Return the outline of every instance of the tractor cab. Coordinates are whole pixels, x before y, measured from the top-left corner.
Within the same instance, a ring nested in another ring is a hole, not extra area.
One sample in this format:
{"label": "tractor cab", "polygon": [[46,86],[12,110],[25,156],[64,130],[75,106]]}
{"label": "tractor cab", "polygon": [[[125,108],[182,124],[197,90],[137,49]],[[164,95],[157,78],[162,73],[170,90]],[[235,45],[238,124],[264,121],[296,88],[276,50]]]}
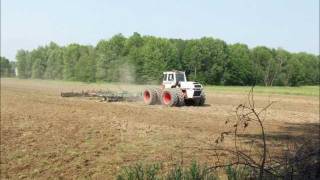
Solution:
{"label": "tractor cab", "polygon": [[185,72],[181,71],[168,71],[163,73],[163,83],[162,83],[165,89],[166,88],[171,88],[176,87],[179,83],[180,82],[185,82],[187,81],[186,77]]}

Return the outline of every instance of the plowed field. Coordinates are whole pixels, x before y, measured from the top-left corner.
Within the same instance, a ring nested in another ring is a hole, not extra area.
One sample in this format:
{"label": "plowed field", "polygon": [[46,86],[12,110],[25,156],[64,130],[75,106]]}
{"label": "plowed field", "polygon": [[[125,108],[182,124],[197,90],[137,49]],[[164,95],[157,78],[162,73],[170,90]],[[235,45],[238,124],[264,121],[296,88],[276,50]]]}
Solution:
{"label": "plowed field", "polygon": [[[160,161],[168,163],[173,163],[182,159],[189,162],[193,159],[209,163],[215,160],[210,158],[212,152],[205,150],[224,129],[226,119],[234,117],[234,110],[237,105],[246,101],[247,93],[207,92],[207,104],[202,107],[176,107],[170,108],[159,105],[147,106],[140,102],[118,102],[112,103],[100,102],[83,98],[63,98],[59,96],[61,91],[96,89],[128,90],[138,92],[145,86],[128,85],[88,84],[53,81],[6,79],[1,79],[1,179],[36,178],[52,179],[61,178],[104,178],[108,179],[114,176],[121,167],[136,162],[151,162]],[[305,96],[256,94],[255,99],[257,107],[262,107],[270,101],[276,101],[267,112],[265,122],[267,132],[270,136],[270,140],[279,140],[285,135],[288,139],[304,135],[314,135],[318,133],[319,121],[319,98],[314,96]],[[258,128],[251,127],[250,134],[258,133]]]}

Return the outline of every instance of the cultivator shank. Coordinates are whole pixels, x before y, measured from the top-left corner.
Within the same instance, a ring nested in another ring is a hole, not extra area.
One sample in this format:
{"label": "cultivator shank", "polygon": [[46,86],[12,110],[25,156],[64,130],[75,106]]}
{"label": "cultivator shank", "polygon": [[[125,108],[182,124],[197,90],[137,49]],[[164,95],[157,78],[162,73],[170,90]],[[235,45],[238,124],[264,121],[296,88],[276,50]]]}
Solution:
{"label": "cultivator shank", "polygon": [[139,100],[141,98],[141,94],[135,93],[137,94],[130,93],[126,91],[117,92],[111,91],[87,91],[75,92],[71,91],[73,92],[61,92],[61,97],[95,97],[100,99],[100,101],[113,102],[125,101],[130,102]]}

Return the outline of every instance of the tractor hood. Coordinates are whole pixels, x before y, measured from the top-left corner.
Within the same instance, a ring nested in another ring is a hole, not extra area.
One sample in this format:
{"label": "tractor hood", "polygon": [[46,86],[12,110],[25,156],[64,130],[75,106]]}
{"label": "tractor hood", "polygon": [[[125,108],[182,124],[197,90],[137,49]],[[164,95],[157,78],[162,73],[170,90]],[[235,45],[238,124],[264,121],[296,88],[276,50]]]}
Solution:
{"label": "tractor hood", "polygon": [[189,81],[185,82],[180,82],[181,88],[184,89],[202,89],[203,87],[200,83]]}

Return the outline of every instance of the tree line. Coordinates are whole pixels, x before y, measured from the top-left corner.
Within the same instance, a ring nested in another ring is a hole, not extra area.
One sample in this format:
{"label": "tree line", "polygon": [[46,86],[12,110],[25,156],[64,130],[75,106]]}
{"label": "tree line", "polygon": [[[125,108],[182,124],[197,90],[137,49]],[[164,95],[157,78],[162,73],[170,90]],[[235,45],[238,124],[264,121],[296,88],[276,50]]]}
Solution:
{"label": "tree line", "polygon": [[16,66],[14,61],[8,61],[10,60],[4,57],[0,57],[0,67],[1,77],[14,77],[15,75],[15,68]]}
{"label": "tree line", "polygon": [[259,46],[251,49],[246,44],[228,44],[222,40],[206,37],[199,39],[184,40],[180,39],[170,39],[151,36],[142,36],[138,33],[134,33],[132,36],[128,37],[118,34],[107,40],[100,40],[96,46],[92,46],[76,44],[70,44],[66,46],[60,46],[53,42],[30,51],[24,50],[19,50],[16,55],[18,74],[19,78],[28,78],[51,79],[92,82],[100,81],[107,82],[157,83],[161,81],[163,71],[176,69],[186,71],[188,78],[205,84],[226,85],[243,85],[288,86],[311,85],[319,84],[319,73],[320,57],[315,55],[302,52],[300,53],[292,53],[280,48],[274,49],[263,46]]}

